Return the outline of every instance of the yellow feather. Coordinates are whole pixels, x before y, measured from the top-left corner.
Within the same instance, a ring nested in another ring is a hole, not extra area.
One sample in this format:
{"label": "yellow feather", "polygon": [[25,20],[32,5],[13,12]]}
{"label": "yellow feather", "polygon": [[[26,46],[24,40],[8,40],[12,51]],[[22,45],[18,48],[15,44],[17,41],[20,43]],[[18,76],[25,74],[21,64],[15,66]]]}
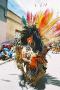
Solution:
{"label": "yellow feather", "polygon": [[42,29],[41,34],[42,36],[45,35],[45,32],[46,34],[59,19],[60,21],[60,17],[55,18],[57,19],[52,20],[49,24],[45,26],[46,27]]}

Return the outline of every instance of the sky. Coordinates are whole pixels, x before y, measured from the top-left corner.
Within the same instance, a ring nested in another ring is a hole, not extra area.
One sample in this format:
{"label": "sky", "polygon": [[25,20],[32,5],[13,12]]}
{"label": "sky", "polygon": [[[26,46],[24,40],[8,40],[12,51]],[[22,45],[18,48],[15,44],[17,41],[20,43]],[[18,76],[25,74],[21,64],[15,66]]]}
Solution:
{"label": "sky", "polygon": [[33,16],[36,12],[45,10],[47,8],[53,9],[53,10],[55,13],[60,15],[60,0],[8,0],[8,8],[14,12],[19,16],[22,17],[22,16],[26,16],[26,13],[29,12],[27,11],[32,12]]}
{"label": "sky", "polygon": [[26,16],[25,11],[19,6],[21,5],[19,5],[14,1],[16,0],[8,0],[8,9],[14,12],[14,13],[20,17],[25,16]]}

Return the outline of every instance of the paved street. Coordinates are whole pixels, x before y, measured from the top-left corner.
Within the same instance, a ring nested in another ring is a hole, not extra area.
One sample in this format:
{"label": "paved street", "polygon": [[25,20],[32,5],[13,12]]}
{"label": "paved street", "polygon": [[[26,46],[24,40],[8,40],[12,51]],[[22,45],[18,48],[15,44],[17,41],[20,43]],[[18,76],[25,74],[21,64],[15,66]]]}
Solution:
{"label": "paved street", "polygon": [[0,90],[21,90],[21,88],[20,88],[18,83],[19,81],[19,77],[18,79],[19,73],[19,72],[16,66],[14,61],[9,61],[11,62],[8,62],[2,65],[0,65]]}
{"label": "paved street", "polygon": [[47,68],[48,66],[47,71],[46,79],[47,78],[46,88],[43,90],[60,90],[60,54],[56,54],[51,52],[52,51],[49,51],[46,57],[47,57],[48,63]]}
{"label": "paved street", "polygon": [[40,81],[36,87],[36,88],[31,87],[27,86],[27,87],[28,88],[24,87],[23,88],[19,86],[19,83],[20,79],[19,78],[20,72],[17,68],[15,61],[11,61],[4,64],[0,65],[0,90],[60,90],[60,54],[54,54],[50,51],[49,51],[46,57],[47,57],[48,61],[46,76]]}

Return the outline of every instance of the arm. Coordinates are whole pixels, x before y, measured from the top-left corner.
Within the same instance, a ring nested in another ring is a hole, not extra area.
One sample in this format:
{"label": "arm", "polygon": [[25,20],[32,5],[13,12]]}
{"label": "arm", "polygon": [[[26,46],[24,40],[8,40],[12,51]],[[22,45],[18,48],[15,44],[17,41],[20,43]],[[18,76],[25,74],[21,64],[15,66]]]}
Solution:
{"label": "arm", "polygon": [[23,58],[23,61],[29,63],[30,63],[30,60],[26,59],[28,58]]}

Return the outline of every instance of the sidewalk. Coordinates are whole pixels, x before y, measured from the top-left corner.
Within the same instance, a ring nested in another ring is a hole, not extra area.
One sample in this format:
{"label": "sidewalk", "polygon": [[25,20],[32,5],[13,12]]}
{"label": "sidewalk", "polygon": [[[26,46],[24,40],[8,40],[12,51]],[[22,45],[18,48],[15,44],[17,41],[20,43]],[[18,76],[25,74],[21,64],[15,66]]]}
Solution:
{"label": "sidewalk", "polygon": [[14,59],[9,59],[7,60],[0,60],[0,65],[4,64],[4,63],[12,61]]}

